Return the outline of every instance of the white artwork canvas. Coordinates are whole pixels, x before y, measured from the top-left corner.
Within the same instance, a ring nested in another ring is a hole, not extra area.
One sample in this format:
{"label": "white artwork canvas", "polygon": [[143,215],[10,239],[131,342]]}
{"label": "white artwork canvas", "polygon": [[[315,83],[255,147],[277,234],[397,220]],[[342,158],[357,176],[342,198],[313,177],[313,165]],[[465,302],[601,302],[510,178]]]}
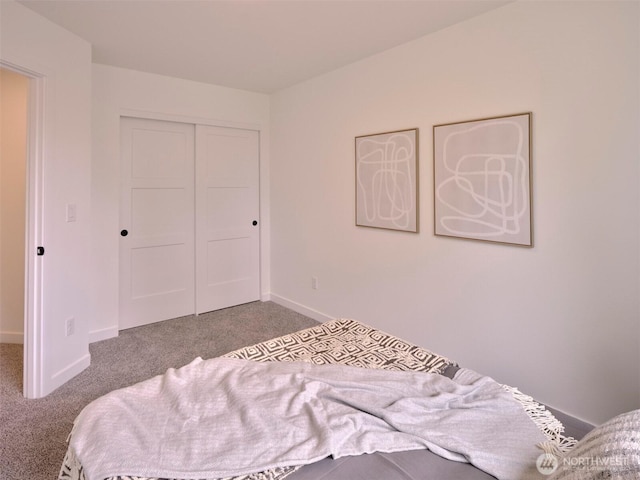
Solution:
{"label": "white artwork canvas", "polygon": [[434,126],[434,206],[435,234],[440,235],[506,243],[532,247],[530,170],[531,164],[531,112],[513,115]]}
{"label": "white artwork canvas", "polygon": [[356,172],[356,225],[413,232],[418,232],[418,184],[417,180],[418,166],[418,129],[404,130],[356,137],[355,142]]}

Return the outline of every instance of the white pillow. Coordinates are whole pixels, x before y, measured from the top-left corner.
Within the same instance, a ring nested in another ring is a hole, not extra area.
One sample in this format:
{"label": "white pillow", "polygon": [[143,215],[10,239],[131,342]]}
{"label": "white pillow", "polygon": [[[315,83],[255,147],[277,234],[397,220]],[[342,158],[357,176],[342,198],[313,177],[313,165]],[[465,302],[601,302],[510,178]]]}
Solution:
{"label": "white pillow", "polygon": [[580,440],[571,451],[561,456],[558,460],[558,467],[547,479],[552,480],[579,480],[612,479],[640,479],[640,410],[635,410],[617,416],[597,427]]}

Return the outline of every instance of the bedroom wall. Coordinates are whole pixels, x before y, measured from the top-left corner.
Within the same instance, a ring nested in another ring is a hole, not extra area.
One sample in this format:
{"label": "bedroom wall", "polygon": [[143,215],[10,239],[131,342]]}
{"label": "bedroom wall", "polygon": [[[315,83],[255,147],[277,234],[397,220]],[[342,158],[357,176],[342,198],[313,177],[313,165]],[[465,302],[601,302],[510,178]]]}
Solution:
{"label": "bedroom wall", "polygon": [[[92,238],[92,303],[94,310],[90,331],[90,342],[117,336],[119,304],[118,294],[119,214],[119,178],[120,174],[119,129],[119,115],[141,116],[160,119],[255,129],[261,131],[260,155],[261,187],[261,251],[268,252],[269,246],[269,99],[267,95],[97,64],[93,64],[93,115],[92,204],[94,218],[100,220],[93,223]],[[269,292],[269,255],[263,254],[261,258],[261,288],[265,295]]]}
{"label": "bedroom wall", "polygon": [[[352,317],[412,341],[524,391],[549,404],[591,422],[601,422],[618,413],[640,407],[639,228],[639,5],[634,2],[518,2],[272,95],[271,138],[271,299],[318,318]],[[433,236],[432,125],[527,111],[533,112],[533,207],[534,249]],[[420,128],[420,234],[355,227],[354,136],[414,127]],[[318,277],[318,289],[311,289],[311,276]]]}
{"label": "bedroom wall", "polygon": [[[41,375],[35,379],[36,386],[27,388],[45,395],[89,365],[88,328],[90,315],[89,290],[90,272],[88,268],[91,213],[90,209],[91,105],[91,48],[90,44],[17,3],[9,0],[0,2],[0,58],[5,64],[42,78],[43,117],[40,126],[43,190],[41,200],[43,207],[41,236],[46,254],[36,260],[42,267],[42,320],[33,337],[41,338],[42,348],[30,355],[35,363],[42,364]],[[76,222],[66,222],[66,207],[70,204],[76,205]],[[73,334],[67,336],[66,323],[69,318],[74,318],[75,325]],[[36,245],[29,243],[32,252]]]}

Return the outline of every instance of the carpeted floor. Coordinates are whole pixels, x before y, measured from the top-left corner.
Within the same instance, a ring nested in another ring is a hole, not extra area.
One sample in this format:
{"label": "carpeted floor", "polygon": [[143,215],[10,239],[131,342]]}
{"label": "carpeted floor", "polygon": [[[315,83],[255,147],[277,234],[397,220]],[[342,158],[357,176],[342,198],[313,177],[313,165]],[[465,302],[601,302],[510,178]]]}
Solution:
{"label": "carpeted floor", "polygon": [[0,480],[56,480],[66,449],[66,440],[76,416],[85,405],[107,392],[133,384],[165,372],[168,368],[182,366],[197,357],[212,358],[242,347],[316,325],[316,321],[270,302],[256,302],[197,316],[189,316],[123,331],[119,337],[90,344],[91,366],[45,398],[27,401],[22,395],[22,345],[0,344]]}

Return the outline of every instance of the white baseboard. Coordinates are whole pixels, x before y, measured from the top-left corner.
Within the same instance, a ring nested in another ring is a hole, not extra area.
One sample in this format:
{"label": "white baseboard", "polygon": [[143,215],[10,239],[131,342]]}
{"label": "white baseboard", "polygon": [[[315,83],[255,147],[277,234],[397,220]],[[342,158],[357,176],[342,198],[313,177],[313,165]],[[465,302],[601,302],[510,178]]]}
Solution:
{"label": "white baseboard", "polygon": [[[89,332],[89,343],[91,343],[116,337],[119,335],[117,326]],[[20,332],[0,332],[0,343],[15,344],[24,344],[24,334]]]}
{"label": "white baseboard", "polygon": [[333,320],[336,318],[331,316],[286,298],[273,293],[271,293],[268,300],[301,314],[320,322]]}
{"label": "white baseboard", "polygon": [[117,337],[119,335],[119,331],[117,326],[116,326],[106,328],[89,332],[89,343],[92,343],[108,339]]}
{"label": "white baseboard", "polygon": [[91,358],[90,354],[86,354],[77,360],[61,370],[54,374],[51,379],[52,384],[57,386],[62,385],[73,378],[84,370],[89,367]]}
{"label": "white baseboard", "polygon": [[17,344],[24,344],[24,334],[21,332],[4,332],[0,331],[0,343]]}

